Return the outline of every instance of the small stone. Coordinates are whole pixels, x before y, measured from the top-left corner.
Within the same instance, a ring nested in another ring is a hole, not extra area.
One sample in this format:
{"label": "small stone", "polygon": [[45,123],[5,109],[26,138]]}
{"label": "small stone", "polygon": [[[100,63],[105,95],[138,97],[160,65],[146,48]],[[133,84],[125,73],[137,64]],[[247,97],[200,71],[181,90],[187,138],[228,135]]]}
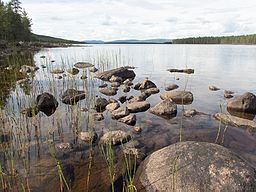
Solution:
{"label": "small stone", "polygon": [[104,88],[108,86],[107,84],[103,84],[98,86],[100,87],[98,88]]}
{"label": "small stone", "polygon": [[122,84],[119,82],[112,82],[111,85],[111,87],[118,87]]}
{"label": "small stone", "polygon": [[170,91],[178,88],[180,87],[176,84],[172,84],[165,87],[166,92],[167,91]]}
{"label": "small stone", "polygon": [[103,112],[104,111],[106,107],[109,103],[105,98],[100,98],[102,97],[98,98],[97,99],[95,103],[95,107],[97,112]]}
{"label": "small stone", "polygon": [[93,143],[97,140],[98,136],[96,132],[92,131],[88,131],[86,132],[82,132],[79,134],[79,138],[83,141],[87,143]]}
{"label": "small stone", "polygon": [[99,91],[101,93],[108,96],[113,96],[117,94],[117,90],[113,88],[107,87],[103,88],[100,88]]}
{"label": "small stone", "polygon": [[72,69],[68,69],[67,72],[73,75],[77,75],[79,72],[79,70],[75,68],[70,68]]}
{"label": "small stone", "polygon": [[92,69],[91,67],[89,71],[93,73],[97,72],[99,70],[95,67],[92,67]]}
{"label": "small stone", "polygon": [[148,102],[144,101],[141,101],[137,102],[129,103],[128,102],[127,107],[129,111],[129,112],[134,113],[147,111],[150,107],[150,104]]}
{"label": "small stone", "polygon": [[140,90],[139,89],[141,85],[141,83],[136,83],[138,84],[135,84],[133,88],[136,90]]}
{"label": "small stone", "polygon": [[139,89],[143,89],[156,88],[157,86],[151,81],[147,79],[146,80],[145,79],[141,85],[140,85]]}
{"label": "small stone", "polygon": [[143,129],[139,126],[136,126],[135,125],[134,130],[136,133],[140,133],[142,130]]}
{"label": "small stone", "polygon": [[87,76],[85,75],[83,75],[79,78],[82,80],[88,79],[87,78]]}
{"label": "small stone", "polygon": [[127,96],[121,96],[120,98],[119,96],[119,101],[122,103],[126,102],[127,98]]}
{"label": "small stone", "polygon": [[130,87],[129,86],[126,86],[123,88],[123,92],[126,93],[130,92]]}
{"label": "small stone", "polygon": [[117,76],[113,76],[115,75],[111,76],[112,77],[108,80],[111,82],[120,82],[121,83],[122,82],[122,78]]}
{"label": "small stone", "polygon": [[213,85],[211,85],[210,87],[209,85],[209,90],[213,91],[217,91],[221,89]]}
{"label": "small stone", "polygon": [[118,121],[124,123],[128,125],[134,126],[136,123],[136,115],[132,114],[129,115],[119,119]]}
{"label": "small stone", "polygon": [[94,116],[94,120],[96,121],[100,121],[104,120],[104,117],[102,113],[97,113],[93,114]]}
{"label": "small stone", "polygon": [[110,111],[111,112],[119,108],[120,106],[121,105],[117,102],[113,102],[115,103],[111,103],[106,106],[106,110]]}
{"label": "small stone", "polygon": [[198,114],[198,112],[194,109],[188,109],[184,110],[183,116],[184,115],[186,117],[192,117]]}
{"label": "small stone", "polygon": [[113,111],[112,112],[112,118],[115,119],[119,119],[128,115],[129,115],[129,112],[127,107],[121,107]]}
{"label": "small stone", "polygon": [[116,130],[118,131],[110,131],[106,133],[101,137],[100,142],[103,145],[109,145],[107,144],[118,145],[123,144],[129,141],[130,141],[131,137],[131,135],[130,134],[120,130]]}

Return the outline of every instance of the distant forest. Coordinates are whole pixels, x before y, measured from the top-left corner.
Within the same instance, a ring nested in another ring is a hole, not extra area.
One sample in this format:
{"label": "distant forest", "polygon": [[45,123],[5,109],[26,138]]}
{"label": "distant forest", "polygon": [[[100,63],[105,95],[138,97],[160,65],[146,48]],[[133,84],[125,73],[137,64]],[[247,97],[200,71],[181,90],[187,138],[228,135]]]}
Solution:
{"label": "distant forest", "polygon": [[171,42],[174,44],[256,44],[256,34],[252,34],[254,35],[250,35],[232,36],[213,37],[194,37],[190,38],[176,39]]}
{"label": "distant forest", "polygon": [[2,40],[15,41],[30,41],[31,37],[31,29],[32,21],[28,16],[26,12],[21,6],[21,2],[18,0],[12,0],[8,3],[5,4],[5,3],[0,0],[0,39]]}

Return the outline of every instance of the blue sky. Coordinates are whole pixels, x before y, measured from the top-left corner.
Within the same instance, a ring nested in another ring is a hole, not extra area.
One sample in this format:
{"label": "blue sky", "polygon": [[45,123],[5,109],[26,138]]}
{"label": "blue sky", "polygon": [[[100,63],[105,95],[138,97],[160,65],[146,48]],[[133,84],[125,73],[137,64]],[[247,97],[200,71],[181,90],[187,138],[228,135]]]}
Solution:
{"label": "blue sky", "polygon": [[228,35],[249,34],[256,33],[256,0],[158,0],[39,0],[21,0],[22,4],[34,22],[32,28],[34,33],[59,37],[68,39],[81,40],[85,40],[100,39],[104,40],[123,39],[130,39],[135,38],[139,39],[158,38],[177,38],[193,36],[209,36]]}

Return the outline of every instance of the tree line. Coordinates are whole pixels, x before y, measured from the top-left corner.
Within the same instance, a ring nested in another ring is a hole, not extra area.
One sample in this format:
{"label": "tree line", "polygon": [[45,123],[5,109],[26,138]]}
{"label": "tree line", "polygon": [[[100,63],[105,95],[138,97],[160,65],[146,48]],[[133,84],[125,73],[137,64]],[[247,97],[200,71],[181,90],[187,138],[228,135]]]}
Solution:
{"label": "tree line", "polygon": [[31,29],[32,21],[28,16],[26,12],[21,6],[21,2],[18,0],[11,0],[10,2],[6,3],[0,0],[0,40],[15,41],[30,41],[31,37]]}
{"label": "tree line", "polygon": [[232,36],[213,37],[194,37],[190,38],[178,39],[173,40],[172,44],[256,44],[256,34],[252,34],[254,35],[250,35]]}

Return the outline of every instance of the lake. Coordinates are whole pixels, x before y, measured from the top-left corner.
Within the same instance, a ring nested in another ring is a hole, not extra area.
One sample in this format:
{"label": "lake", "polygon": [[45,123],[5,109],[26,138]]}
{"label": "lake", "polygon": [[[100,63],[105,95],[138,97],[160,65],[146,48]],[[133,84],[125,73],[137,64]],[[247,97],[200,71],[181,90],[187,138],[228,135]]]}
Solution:
{"label": "lake", "polygon": [[[256,46],[236,45],[95,45],[85,46],[81,45],[77,47],[44,49],[34,55],[34,63],[40,69],[29,76],[30,82],[23,84],[12,84],[3,98],[3,106],[1,110],[1,118],[3,123],[2,130],[13,133],[13,139],[9,144],[1,143],[0,157],[2,170],[8,172],[11,176],[5,182],[14,186],[29,188],[33,191],[56,191],[62,187],[67,189],[65,182],[61,183],[59,177],[62,172],[71,191],[109,191],[111,184],[109,176],[109,166],[101,147],[97,144],[87,144],[79,140],[79,133],[94,128],[99,138],[108,130],[122,130],[126,132],[131,132],[133,145],[140,150],[143,156],[138,163],[151,153],[156,150],[177,142],[190,140],[203,141],[220,144],[237,153],[256,167],[256,136],[255,131],[220,124],[212,117],[215,113],[220,112],[229,113],[226,109],[227,101],[224,97],[224,90],[234,91],[234,96],[240,95],[246,92],[256,93]],[[94,74],[85,69],[81,70],[77,75],[68,74],[66,70],[73,67],[76,62],[85,61],[94,64],[99,71],[103,71],[123,66],[133,66],[136,76],[132,83],[136,84],[148,79],[155,83],[160,90],[160,93],[152,95],[146,100],[153,106],[161,101],[160,94],[165,92],[165,86],[175,83],[179,86],[178,90],[192,91],[194,98],[193,104],[187,105],[178,105],[178,112],[176,117],[169,119],[165,119],[147,112],[136,113],[137,119],[136,125],[143,130],[139,133],[134,133],[133,127],[112,119],[109,111],[103,113],[105,119],[101,121],[92,121],[92,115],[95,111],[94,106],[95,100],[100,97],[117,99],[121,96],[138,96],[140,92],[133,89],[125,94],[120,87],[116,95],[111,97],[101,94],[98,87],[104,83],[98,79],[94,78]],[[59,103],[58,107],[52,115],[48,116],[41,112],[34,117],[30,118],[25,116],[21,113],[22,109],[30,107],[35,103],[36,96],[44,92],[52,93]],[[123,146],[113,146],[114,158],[113,162],[115,175],[114,182],[117,189],[121,189],[125,172]],[[74,88],[86,91],[86,98],[73,106],[61,103],[61,96],[68,88]],[[176,73],[171,73],[166,70],[173,68],[183,69],[190,68],[195,70],[194,74]],[[183,109],[195,109],[201,113],[193,117],[183,117]],[[58,148],[52,152],[53,145],[57,146],[62,143],[68,143],[73,146],[72,149],[63,150]],[[65,70],[66,76],[49,73],[56,68]],[[210,84],[220,88],[220,91],[209,91]],[[81,75],[87,75],[87,79],[81,80]],[[89,112],[83,112],[80,108],[87,108]],[[255,121],[255,116],[249,117]],[[60,162],[62,169],[58,167]]]}

